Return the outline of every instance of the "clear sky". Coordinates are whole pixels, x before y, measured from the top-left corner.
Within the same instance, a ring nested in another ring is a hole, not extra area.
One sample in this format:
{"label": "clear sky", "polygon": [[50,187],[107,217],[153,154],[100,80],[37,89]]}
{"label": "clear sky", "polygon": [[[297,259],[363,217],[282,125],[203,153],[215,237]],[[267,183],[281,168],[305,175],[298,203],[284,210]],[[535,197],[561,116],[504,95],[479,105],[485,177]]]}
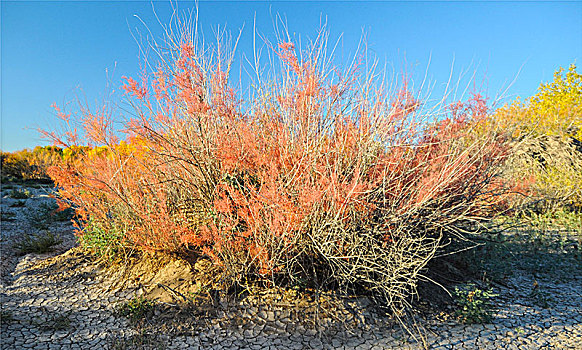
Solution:
{"label": "clear sky", "polygon": [[[508,98],[532,96],[542,81],[549,81],[557,67],[576,63],[582,71],[582,1],[556,1],[534,2],[510,1],[465,1],[461,2],[423,1],[201,1],[199,5],[199,23],[210,40],[213,27],[225,25],[235,34],[244,26],[237,57],[251,54],[254,15],[259,32],[269,36],[273,33],[273,19],[276,13],[286,18],[289,31],[305,38],[316,34],[322,19],[326,19],[331,39],[342,36],[340,53],[350,54],[365,31],[371,51],[398,71],[403,61],[418,74],[424,75],[428,65],[429,77],[438,84],[446,83],[454,61],[453,76],[458,77],[463,71],[477,72],[478,85],[485,81],[484,92],[493,97],[502,92],[516,79],[504,96]],[[54,102],[61,106],[81,95],[90,101],[101,100],[109,81],[113,87],[120,87],[121,75],[136,76],[139,68],[138,46],[131,33],[137,29],[143,32],[144,28],[137,16],[144,21],[156,36],[161,34],[150,1],[9,1],[1,0],[1,149],[7,152],[43,144],[35,128],[50,128],[56,119],[50,105]],[[155,1],[153,5],[162,21],[166,21],[170,13],[169,1]],[[179,9],[193,8],[194,2],[178,2]]]}

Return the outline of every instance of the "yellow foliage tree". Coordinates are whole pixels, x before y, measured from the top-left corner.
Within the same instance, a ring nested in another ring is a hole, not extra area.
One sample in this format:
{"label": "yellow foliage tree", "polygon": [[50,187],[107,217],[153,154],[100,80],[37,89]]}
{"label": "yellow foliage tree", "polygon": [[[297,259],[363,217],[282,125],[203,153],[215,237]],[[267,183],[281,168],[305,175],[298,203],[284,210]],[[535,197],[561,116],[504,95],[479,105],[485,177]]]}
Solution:
{"label": "yellow foliage tree", "polygon": [[526,136],[539,136],[544,135],[566,137],[573,137],[578,140],[582,140],[582,75],[576,71],[576,65],[572,64],[564,76],[564,68],[559,68],[554,74],[554,81],[541,84],[536,94],[524,102],[519,99],[510,104],[498,109],[494,115],[496,125],[504,129],[513,131],[512,138],[518,138]]}
{"label": "yellow foliage tree", "polygon": [[530,190],[535,199],[545,199],[545,203],[564,204],[578,208],[582,208],[582,136],[582,75],[576,71],[576,65],[572,64],[566,72],[562,67],[555,72],[553,81],[541,84],[536,94],[524,102],[518,99],[512,103],[499,109],[492,115],[490,127],[495,127],[506,133],[514,151],[507,163],[507,175],[514,180],[522,183],[533,180]]}

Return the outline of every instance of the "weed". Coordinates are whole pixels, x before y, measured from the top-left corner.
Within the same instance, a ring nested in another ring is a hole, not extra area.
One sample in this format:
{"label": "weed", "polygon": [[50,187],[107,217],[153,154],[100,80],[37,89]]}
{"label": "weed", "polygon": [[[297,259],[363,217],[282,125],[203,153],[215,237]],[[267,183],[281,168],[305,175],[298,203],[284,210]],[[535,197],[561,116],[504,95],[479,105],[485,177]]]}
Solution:
{"label": "weed", "polygon": [[53,251],[53,247],[63,242],[58,238],[50,231],[45,231],[44,233],[30,234],[26,235],[18,242],[13,246],[19,254],[23,255],[31,253],[42,254],[47,253]]}
{"label": "weed", "polygon": [[83,230],[83,234],[79,237],[79,242],[83,248],[90,251],[100,257],[111,260],[115,257],[120,250],[123,250],[123,232],[115,229],[103,229],[100,224],[94,220],[90,220],[85,226]]}
{"label": "weed", "polygon": [[492,317],[492,306],[489,300],[497,295],[489,291],[485,291],[478,288],[473,284],[468,284],[461,287],[455,287],[454,295],[457,308],[456,312],[460,321],[467,324],[482,323],[487,323],[491,321]]}
{"label": "weed", "polygon": [[528,295],[531,299],[534,305],[541,307],[545,309],[549,308],[551,306],[550,304],[553,300],[554,299],[550,296],[552,295],[546,291],[541,289],[537,281],[534,281],[534,285],[533,289],[529,295]]}
{"label": "weed", "polygon": [[32,195],[30,191],[26,189],[22,190],[23,189],[13,189],[13,190],[9,192],[8,196],[11,198],[16,199],[27,199],[32,197]]}
{"label": "weed", "polygon": [[121,305],[119,309],[119,315],[129,318],[130,322],[136,322],[145,317],[151,312],[154,306],[153,301],[141,296],[142,297],[137,297]]}

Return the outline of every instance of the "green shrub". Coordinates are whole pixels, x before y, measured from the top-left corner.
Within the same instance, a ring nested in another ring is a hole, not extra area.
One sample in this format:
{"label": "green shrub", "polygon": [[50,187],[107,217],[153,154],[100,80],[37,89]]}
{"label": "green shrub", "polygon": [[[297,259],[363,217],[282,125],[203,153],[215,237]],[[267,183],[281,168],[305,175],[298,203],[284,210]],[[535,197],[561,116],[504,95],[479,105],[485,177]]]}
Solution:
{"label": "green shrub", "polygon": [[128,318],[132,322],[136,322],[142,319],[150,314],[154,307],[154,302],[144,297],[137,297],[125,303],[120,306],[118,311],[120,315]]}
{"label": "green shrub", "polygon": [[455,297],[455,302],[457,306],[456,313],[460,321],[467,324],[482,323],[487,323],[491,321],[492,317],[492,307],[490,299],[498,295],[479,289],[473,284],[467,284],[460,287],[455,287],[455,291],[453,293]]}
{"label": "green shrub", "polygon": [[111,260],[115,258],[119,252],[124,250],[124,235],[121,230],[109,228],[105,230],[100,223],[94,220],[91,220],[86,223],[81,235],[79,237],[79,242],[82,247],[101,258],[108,260]]}

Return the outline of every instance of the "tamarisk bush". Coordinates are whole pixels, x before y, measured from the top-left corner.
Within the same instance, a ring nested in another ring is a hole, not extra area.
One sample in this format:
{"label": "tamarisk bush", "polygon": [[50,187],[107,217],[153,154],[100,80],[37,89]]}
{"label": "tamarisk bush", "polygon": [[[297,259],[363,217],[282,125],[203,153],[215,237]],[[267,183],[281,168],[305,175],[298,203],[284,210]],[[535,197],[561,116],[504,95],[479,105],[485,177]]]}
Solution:
{"label": "tamarisk bush", "polygon": [[[57,144],[90,146],[81,154],[49,170],[59,189],[62,203],[74,206],[81,221],[78,232],[82,242],[99,242],[96,251],[128,249],[164,251],[209,260],[221,270],[220,281],[228,285],[255,278],[274,283],[307,283],[312,286],[335,286],[343,290],[358,287],[395,305],[412,293],[422,270],[446,237],[458,236],[489,215],[499,205],[503,188],[496,178],[498,164],[506,153],[502,141],[493,134],[475,140],[470,131],[488,113],[485,99],[477,95],[467,101],[451,104],[439,111],[429,109],[404,81],[395,89],[361,58],[344,70],[333,66],[326,50],[327,34],[321,33],[306,50],[300,50],[291,42],[281,40],[272,50],[280,63],[259,79],[249,97],[244,99],[227,83],[234,52],[221,40],[214,46],[201,46],[196,33],[181,25],[179,35],[168,36],[156,62],[146,62],[151,69],[138,79],[126,78],[123,88],[134,112],[126,117],[122,133],[113,132],[113,111],[107,106],[95,113],[82,108],[77,119],[85,132],[75,133],[73,116],[56,111],[69,127],[65,133],[46,132]],[[99,231],[100,240],[90,236]]]}

